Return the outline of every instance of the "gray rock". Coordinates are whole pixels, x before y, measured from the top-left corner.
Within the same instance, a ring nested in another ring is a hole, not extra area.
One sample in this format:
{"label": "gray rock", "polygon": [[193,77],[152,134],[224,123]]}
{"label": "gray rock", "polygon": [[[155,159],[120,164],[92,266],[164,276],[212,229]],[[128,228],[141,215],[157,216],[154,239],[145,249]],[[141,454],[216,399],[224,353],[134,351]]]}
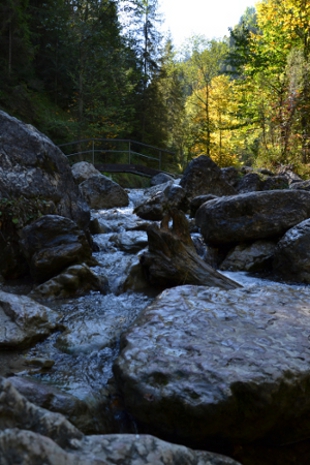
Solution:
{"label": "gray rock", "polygon": [[64,299],[82,296],[92,291],[98,291],[103,294],[106,294],[109,290],[108,279],[102,276],[98,276],[85,264],[79,264],[69,267],[55,277],[36,287],[29,293],[29,297],[41,301],[53,301],[59,299]]}
{"label": "gray rock", "polygon": [[217,198],[218,197],[212,194],[204,194],[206,195],[201,195],[193,198],[190,203],[190,215],[193,219],[194,218],[199,207],[204,203],[210,200]]}
{"label": "gray rock", "polygon": [[116,248],[125,252],[135,254],[145,248],[148,244],[148,239],[146,231],[127,231],[117,234],[110,236],[110,242],[112,242]]}
{"label": "gray rock", "polygon": [[300,282],[310,283],[310,219],[307,219],[287,231],[277,245],[274,258],[273,267],[276,272],[287,279]]}
{"label": "gray rock", "polygon": [[62,152],[53,144],[51,140],[31,126],[27,125],[0,110],[0,205],[2,213],[1,220],[2,224],[0,242],[0,270],[7,279],[19,277],[25,273],[24,260],[19,249],[19,230],[26,225],[43,214],[53,213],[70,218],[78,224],[80,228],[86,230],[90,219],[90,213],[89,208],[79,192],[73,178],[68,160]]}
{"label": "gray rock", "polygon": [[301,287],[291,287],[274,284],[270,286],[253,287],[231,290],[222,290],[200,286],[185,286],[166,290],[149,306],[141,314],[123,336],[120,355],[114,365],[114,371],[127,408],[139,424],[140,430],[165,437],[173,436],[176,442],[188,444],[203,444],[227,442],[231,444],[244,444],[258,439],[277,444],[284,444],[308,438],[310,433],[309,415],[310,411],[310,349],[309,345],[310,323],[309,289]]}
{"label": "gray rock", "polygon": [[129,205],[129,200],[127,192],[119,185],[107,177],[102,175],[94,175],[89,178],[80,184],[79,187],[81,193],[86,200],[91,209],[97,209],[121,207]]}
{"label": "gray rock", "polygon": [[222,175],[227,183],[231,185],[232,185],[235,189],[239,181],[242,176],[242,174],[240,170],[234,167],[227,167],[225,168],[221,168]]}
{"label": "gray rock", "polygon": [[143,203],[135,207],[134,213],[141,218],[147,220],[158,221],[162,220],[164,215],[172,208],[177,208],[186,211],[188,207],[185,190],[177,184],[172,184],[168,183],[168,185],[163,184],[163,189],[154,191],[155,193]]}
{"label": "gray rock", "polygon": [[301,179],[300,181],[296,181],[290,185],[290,188],[293,189],[301,190],[305,190],[309,191],[310,189],[310,180],[302,181]]}
{"label": "gray rock", "polygon": [[0,433],[0,455],[1,465],[11,465],[15,463],[23,463],[23,465],[69,465],[179,465],[241,465],[234,460],[216,453],[192,450],[180,445],[171,444],[149,435],[112,435],[87,437],[82,440],[71,440],[71,447],[66,450],[61,448],[50,439],[41,435],[29,431],[14,429],[7,429]]}
{"label": "gray rock", "polygon": [[276,246],[276,241],[259,240],[251,244],[241,244],[236,246],[229,252],[220,266],[220,270],[242,271],[257,272],[271,269],[273,259]]}
{"label": "gray rock", "polygon": [[55,312],[44,306],[37,303],[29,297],[15,295],[0,291],[0,317],[1,321],[0,328],[0,347],[7,348],[23,348],[28,347],[39,340],[48,336],[51,332],[57,328],[57,322],[59,315]]}
{"label": "gray rock", "polygon": [[189,200],[191,200],[195,197],[207,194],[213,194],[217,196],[234,195],[236,192],[232,185],[227,182],[221,170],[209,157],[202,155],[192,160],[187,167],[180,182],[180,186],[183,187]]}
{"label": "gray rock", "polygon": [[91,459],[86,463],[84,458],[80,458],[77,454],[68,453],[60,447],[51,439],[30,431],[11,428],[0,432],[0,461],[1,465],[10,465],[20,463],[24,465],[87,465],[106,465],[101,461],[96,461]]}
{"label": "gray rock", "polygon": [[236,187],[236,190],[240,193],[259,191],[263,190],[262,185],[261,178],[258,173],[252,172],[251,172],[242,177],[239,181]]}
{"label": "gray rock", "polygon": [[201,206],[196,213],[196,222],[206,242],[215,245],[252,241],[260,239],[271,238],[283,235],[289,228],[310,217],[310,193],[303,190],[288,190],[279,190],[247,193],[238,195],[211,200]]}
{"label": "gray rock", "polygon": [[71,439],[82,439],[83,434],[67,420],[63,415],[46,410],[33,404],[20,394],[12,384],[4,378],[0,378],[0,430],[4,430],[7,428],[18,428],[28,430],[50,438],[54,441],[61,447],[70,446]]}
{"label": "gray rock", "polygon": [[63,415],[76,427],[85,434],[92,434],[96,432],[94,417],[94,413],[87,403],[70,394],[63,392],[51,385],[41,383],[34,378],[32,379],[19,376],[14,376],[7,379],[17,390],[23,396],[31,403],[50,411],[59,413]]}
{"label": "gray rock", "polygon": [[20,242],[23,252],[29,264],[31,275],[37,282],[41,283],[55,276],[64,270],[68,266],[86,261],[91,261],[92,251],[85,233],[72,220],[56,215],[45,215],[23,229],[21,234],[23,239]]}
{"label": "gray rock", "polygon": [[160,173],[156,175],[151,179],[151,186],[154,186],[169,182],[170,181],[174,182],[174,178],[171,176],[165,173]]}
{"label": "gray rock", "polygon": [[85,161],[81,161],[71,166],[71,169],[73,177],[76,183],[79,184],[88,179],[92,176],[96,175],[101,175],[100,171],[99,171],[95,168],[93,164]]}

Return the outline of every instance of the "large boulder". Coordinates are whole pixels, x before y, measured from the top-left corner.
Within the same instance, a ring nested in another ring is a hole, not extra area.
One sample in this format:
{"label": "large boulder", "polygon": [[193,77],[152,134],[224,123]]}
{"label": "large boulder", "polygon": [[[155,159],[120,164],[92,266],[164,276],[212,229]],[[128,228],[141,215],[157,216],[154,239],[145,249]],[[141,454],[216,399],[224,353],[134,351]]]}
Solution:
{"label": "large boulder", "polygon": [[188,199],[190,200],[198,196],[208,194],[213,194],[217,196],[233,195],[237,193],[233,186],[227,182],[220,168],[209,157],[202,155],[191,161],[185,170],[180,182],[180,184],[186,192]]}
{"label": "large boulder", "polygon": [[201,205],[196,214],[196,224],[200,229],[206,243],[217,245],[242,242],[275,237],[283,235],[289,228],[310,217],[310,192],[299,190],[279,190],[258,192],[254,192],[225,197],[211,200]]}
{"label": "large boulder", "polygon": [[298,224],[287,231],[278,243],[275,252],[273,267],[276,272],[285,278],[292,281],[310,283],[310,219],[307,219]]}
{"label": "large boulder", "polygon": [[0,200],[1,222],[0,249],[0,272],[7,278],[17,278],[26,272],[25,262],[19,249],[19,230],[43,214],[53,213],[70,218],[78,224],[80,228],[86,230],[90,220],[90,212],[87,204],[81,195],[74,181],[68,160],[62,152],[54,145],[50,139],[32,127],[0,111]]}
{"label": "large boulder", "polygon": [[184,189],[177,184],[169,183],[167,184],[162,184],[162,189],[156,189],[147,200],[140,204],[135,207],[134,212],[136,215],[145,220],[160,221],[169,210],[176,208],[186,211],[188,208],[188,203],[186,197],[186,193]]}
{"label": "large boulder", "polygon": [[59,315],[55,312],[44,306],[39,304],[27,296],[20,296],[0,291],[0,347],[5,348],[24,348],[30,346],[39,340],[48,337],[58,326]]}
{"label": "large boulder", "polygon": [[74,264],[91,261],[92,255],[92,250],[90,246],[85,233],[78,227],[76,223],[68,218],[56,215],[45,215],[35,221],[23,229],[21,234],[22,238],[20,242],[23,252],[29,264],[31,274],[35,281],[42,283],[55,276],[69,266]]}
{"label": "large boulder", "polygon": [[123,336],[121,343],[121,352],[114,366],[114,372],[127,408],[138,423],[140,430],[166,438],[173,437],[175,442],[193,446],[228,445],[245,444],[257,440],[271,444],[287,444],[310,437],[310,416],[310,350],[309,346],[310,320],[309,290],[305,287],[273,286],[251,287],[228,290],[188,285],[166,290],[149,306],[139,316]]}
{"label": "large boulder", "polygon": [[91,209],[99,209],[121,207],[127,206],[129,203],[128,193],[119,185],[107,177],[101,174],[99,175],[95,175],[90,177],[79,185],[80,192],[86,200]]}

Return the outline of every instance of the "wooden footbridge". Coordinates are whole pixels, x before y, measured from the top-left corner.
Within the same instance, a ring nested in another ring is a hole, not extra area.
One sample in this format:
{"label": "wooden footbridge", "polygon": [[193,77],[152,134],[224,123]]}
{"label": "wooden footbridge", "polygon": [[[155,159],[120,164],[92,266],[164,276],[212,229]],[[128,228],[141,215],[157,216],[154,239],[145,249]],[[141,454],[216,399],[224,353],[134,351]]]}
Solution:
{"label": "wooden footbridge", "polygon": [[58,146],[68,158],[71,163],[75,163],[79,161],[87,161],[91,163],[101,172],[113,173],[130,173],[147,177],[152,177],[161,172],[165,171],[164,168],[174,160],[175,153],[170,151],[127,139],[94,139],[89,139],[79,140],[64,144]]}

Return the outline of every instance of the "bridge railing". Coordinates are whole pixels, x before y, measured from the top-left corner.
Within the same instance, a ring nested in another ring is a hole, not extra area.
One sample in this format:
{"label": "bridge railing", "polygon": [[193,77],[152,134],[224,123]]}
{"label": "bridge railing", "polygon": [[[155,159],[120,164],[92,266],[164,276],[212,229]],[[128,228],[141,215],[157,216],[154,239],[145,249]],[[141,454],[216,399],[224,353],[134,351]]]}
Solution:
{"label": "bridge railing", "polygon": [[69,143],[61,144],[58,146],[69,159],[73,163],[80,161],[87,161],[93,164],[105,164],[109,163],[113,164],[124,163],[132,164],[136,163],[149,166],[161,170],[166,158],[175,156],[174,152],[159,148],[139,142],[127,139],[100,139],[94,138],[90,139],[77,140]]}

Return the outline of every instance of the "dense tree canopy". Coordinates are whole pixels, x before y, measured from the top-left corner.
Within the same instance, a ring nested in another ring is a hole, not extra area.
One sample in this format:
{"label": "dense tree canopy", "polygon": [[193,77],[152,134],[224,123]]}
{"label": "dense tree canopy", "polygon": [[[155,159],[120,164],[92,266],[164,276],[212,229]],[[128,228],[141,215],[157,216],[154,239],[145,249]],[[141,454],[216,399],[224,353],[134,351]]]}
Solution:
{"label": "dense tree canopy", "polygon": [[2,0],[0,7],[0,68],[1,74],[0,105],[5,111],[35,125],[58,143],[80,138],[129,138],[175,151],[174,170],[182,167],[193,157],[205,152],[222,166],[244,163],[275,166],[289,163],[305,173],[310,162],[310,4],[308,0],[261,0],[252,8],[247,9],[237,25],[232,25],[229,37],[218,40],[209,40],[199,37],[191,37],[181,50],[176,51],[171,38],[162,38],[157,0]]}

